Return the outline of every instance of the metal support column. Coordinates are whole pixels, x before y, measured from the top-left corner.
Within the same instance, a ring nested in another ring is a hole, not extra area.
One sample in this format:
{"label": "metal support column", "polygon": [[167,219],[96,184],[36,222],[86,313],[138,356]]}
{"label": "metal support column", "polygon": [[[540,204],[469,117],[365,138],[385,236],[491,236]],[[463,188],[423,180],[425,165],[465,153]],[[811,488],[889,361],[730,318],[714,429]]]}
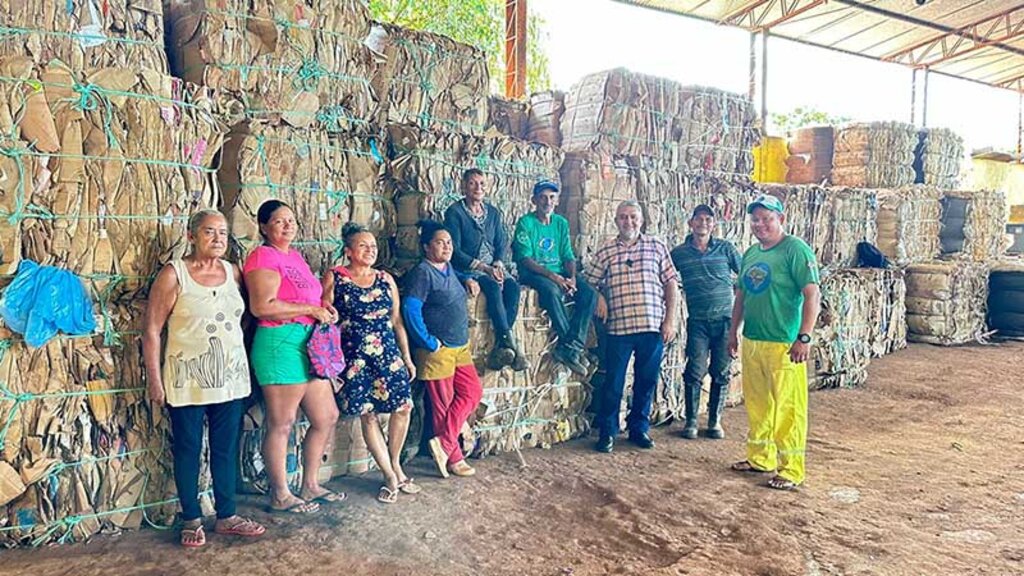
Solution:
{"label": "metal support column", "polygon": [[911,88],[911,95],[910,118],[910,124],[916,126],[916,120],[917,94],[917,68],[912,69]]}
{"label": "metal support column", "polygon": [[757,81],[756,77],[757,73],[757,65],[756,48],[757,32],[750,32],[749,55],[749,68],[748,91],[748,97],[751,102],[753,102],[756,96],[757,88]]}
{"label": "metal support column", "polygon": [[506,97],[514,99],[522,98],[526,92],[527,40],[527,0],[506,0],[505,11],[506,32],[505,51],[506,72],[505,76],[505,91]]}
{"label": "metal support column", "polygon": [[928,94],[930,70],[926,67],[924,71],[922,113],[922,128],[927,128],[928,100]]}
{"label": "metal support column", "polygon": [[1018,105],[1018,132],[1016,156],[1018,163],[1024,163],[1024,92],[1019,92]]}
{"label": "metal support column", "polygon": [[767,130],[767,91],[768,69],[768,44],[769,30],[766,29],[762,31],[762,56],[761,85],[761,118],[762,130]]}

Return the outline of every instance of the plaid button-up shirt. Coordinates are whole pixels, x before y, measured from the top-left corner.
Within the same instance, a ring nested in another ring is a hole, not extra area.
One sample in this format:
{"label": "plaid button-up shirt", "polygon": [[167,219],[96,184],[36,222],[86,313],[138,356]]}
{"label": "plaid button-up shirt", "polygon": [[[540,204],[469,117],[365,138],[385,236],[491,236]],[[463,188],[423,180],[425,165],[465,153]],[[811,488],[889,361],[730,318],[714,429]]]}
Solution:
{"label": "plaid button-up shirt", "polygon": [[679,281],[666,244],[658,239],[642,233],[635,243],[628,245],[616,238],[608,241],[598,250],[585,269],[586,280],[605,295],[608,307],[607,330],[610,335],[626,335],[647,332],[659,332],[666,315],[665,300],[665,284]]}

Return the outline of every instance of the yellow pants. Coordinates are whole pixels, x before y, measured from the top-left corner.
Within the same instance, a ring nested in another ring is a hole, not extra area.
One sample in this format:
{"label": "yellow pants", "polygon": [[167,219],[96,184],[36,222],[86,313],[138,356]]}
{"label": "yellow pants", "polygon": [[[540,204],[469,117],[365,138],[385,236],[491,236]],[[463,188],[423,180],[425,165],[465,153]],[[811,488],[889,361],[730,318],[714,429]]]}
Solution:
{"label": "yellow pants", "polygon": [[742,380],[744,400],[748,415],[749,429],[747,444],[747,460],[755,467],[764,470],[777,470],[779,476],[798,484],[805,480],[805,449],[806,445],[808,388],[806,363],[794,364],[787,355],[791,344],[745,339],[742,344]]}

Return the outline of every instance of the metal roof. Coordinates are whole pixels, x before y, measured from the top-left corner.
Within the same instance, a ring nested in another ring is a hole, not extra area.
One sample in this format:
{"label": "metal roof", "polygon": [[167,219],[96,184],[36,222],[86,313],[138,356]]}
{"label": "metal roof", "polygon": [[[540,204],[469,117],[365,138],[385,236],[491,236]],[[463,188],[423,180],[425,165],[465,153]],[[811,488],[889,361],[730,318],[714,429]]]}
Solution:
{"label": "metal roof", "polygon": [[693,17],[759,32],[767,30],[772,35],[826,48],[928,70],[993,86],[1024,92],[1024,0],[851,0],[615,0],[619,2]]}

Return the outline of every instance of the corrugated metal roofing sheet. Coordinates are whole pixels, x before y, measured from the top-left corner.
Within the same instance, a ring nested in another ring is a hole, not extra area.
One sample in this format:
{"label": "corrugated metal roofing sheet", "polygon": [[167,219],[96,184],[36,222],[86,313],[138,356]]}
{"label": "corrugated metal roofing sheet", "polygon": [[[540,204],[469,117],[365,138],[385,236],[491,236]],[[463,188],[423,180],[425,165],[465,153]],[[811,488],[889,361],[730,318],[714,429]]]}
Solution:
{"label": "corrugated metal roofing sheet", "polygon": [[1024,91],[1024,0],[927,0],[921,5],[919,0],[616,0],[620,2],[694,17],[756,31],[769,30],[774,35],[814,45],[933,71],[998,87]]}

